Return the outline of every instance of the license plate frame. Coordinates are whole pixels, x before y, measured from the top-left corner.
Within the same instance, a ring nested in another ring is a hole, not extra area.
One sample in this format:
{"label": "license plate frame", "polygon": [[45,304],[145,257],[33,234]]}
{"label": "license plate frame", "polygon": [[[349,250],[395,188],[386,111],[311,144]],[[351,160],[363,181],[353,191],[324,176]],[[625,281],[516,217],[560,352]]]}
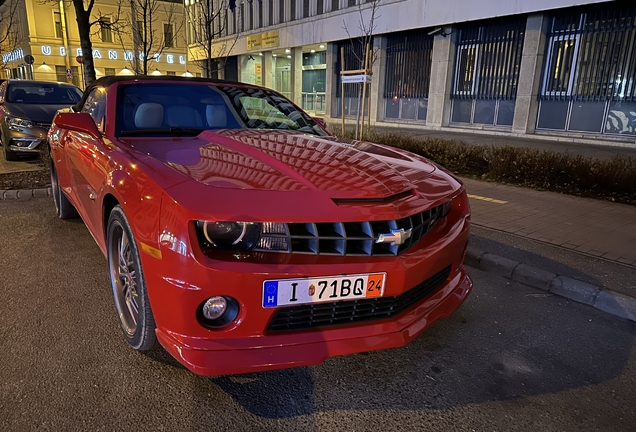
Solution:
{"label": "license plate frame", "polygon": [[375,272],[362,274],[297,278],[264,280],[263,285],[262,308],[272,308],[311,304],[374,298],[383,297],[385,289],[387,276],[385,272]]}

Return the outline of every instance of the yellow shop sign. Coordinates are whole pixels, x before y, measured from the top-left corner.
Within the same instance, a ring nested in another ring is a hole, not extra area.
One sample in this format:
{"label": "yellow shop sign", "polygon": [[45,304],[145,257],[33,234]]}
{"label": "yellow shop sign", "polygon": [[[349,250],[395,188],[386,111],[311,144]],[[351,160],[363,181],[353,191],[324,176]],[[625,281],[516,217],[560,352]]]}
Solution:
{"label": "yellow shop sign", "polygon": [[246,40],[247,50],[249,51],[265,49],[275,48],[279,46],[279,34],[278,30],[276,30],[256,35],[248,36],[247,35]]}

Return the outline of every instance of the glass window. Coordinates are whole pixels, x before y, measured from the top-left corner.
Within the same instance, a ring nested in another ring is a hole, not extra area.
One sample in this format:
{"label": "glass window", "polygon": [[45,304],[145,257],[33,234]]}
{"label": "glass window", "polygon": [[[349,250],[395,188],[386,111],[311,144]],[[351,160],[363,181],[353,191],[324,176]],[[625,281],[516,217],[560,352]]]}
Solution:
{"label": "glass window", "polygon": [[285,0],[279,0],[279,19],[278,23],[283,23],[286,21],[285,16]]}
{"label": "glass window", "polygon": [[416,119],[418,100],[410,98],[403,98],[401,102],[402,102],[402,107],[401,118],[403,119],[412,120]]}
{"label": "glass window", "polygon": [[63,105],[69,106],[78,103],[82,97],[82,93],[76,86],[53,83],[49,84],[45,84],[22,82],[16,82],[8,84],[6,95],[6,102],[11,103],[38,104]]}
{"label": "glass window", "polygon": [[303,0],[303,10],[302,14],[303,18],[306,18],[310,16],[310,1],[308,0]]}
{"label": "glass window", "polygon": [[399,107],[400,103],[399,98],[395,97],[394,98],[386,99],[386,103],[385,116],[387,118],[398,119],[399,117]]}
{"label": "glass window", "polygon": [[496,100],[475,100],[475,109],[473,123],[476,124],[482,124],[493,125],[494,123],[495,114]]}
{"label": "glass window", "polygon": [[552,40],[549,49],[548,55],[549,59],[545,77],[544,94],[570,94],[571,90],[571,75],[577,39],[573,38],[566,38],[560,37],[556,40]]}
{"label": "glass window", "polygon": [[469,46],[459,48],[458,60],[456,89],[457,93],[472,93],[474,90],[475,69],[477,58],[477,46]]}
{"label": "glass window", "polygon": [[538,128],[544,129],[565,130],[567,115],[569,104],[567,101],[542,101],[540,105]]}
{"label": "glass window", "polygon": [[165,136],[190,134],[195,135],[206,129],[230,129],[243,128],[292,130],[319,135],[326,135],[308,114],[298,109],[287,99],[272,91],[259,89],[226,85],[190,84],[175,83],[165,84],[148,83],[123,85],[118,88],[117,136]]}
{"label": "glass window", "polygon": [[61,20],[61,16],[60,12],[54,12],[54,19],[55,33],[57,38],[63,38],[63,29]]}
{"label": "glass window", "polygon": [[296,0],[290,0],[290,21],[294,21],[296,18]]}
{"label": "glass window", "polygon": [[419,99],[418,106],[418,120],[426,120],[427,116],[428,104],[428,99]]}
{"label": "glass window", "polygon": [[579,102],[575,101],[572,105],[569,129],[574,131],[593,132],[600,133],[602,126],[606,102]]}
{"label": "glass window", "polygon": [[499,100],[499,104],[497,118],[497,125],[502,126],[512,126],[513,122],[515,106],[515,100]]}
{"label": "glass window", "polygon": [[105,76],[112,76],[116,75],[115,68],[105,68]]}
{"label": "glass window", "polygon": [[317,0],[317,15],[320,15],[324,13],[324,0]]}
{"label": "glass window", "polygon": [[144,22],[142,21],[137,21],[137,37],[138,42],[142,43],[144,40]]}
{"label": "glass window", "polygon": [[91,91],[91,92],[85,100],[80,112],[87,113],[92,117],[100,131],[104,131],[104,122],[106,111],[106,92],[104,88],[98,87]]}
{"label": "glass window", "polygon": [[461,123],[471,123],[472,100],[457,99],[453,101],[451,121]]}
{"label": "glass window", "polygon": [[356,6],[356,0],[348,0],[347,5],[348,3],[348,7],[351,7]]}
{"label": "glass window", "polygon": [[166,48],[170,48],[174,47],[173,26],[172,24],[164,24],[164,45]]}
{"label": "glass window", "polygon": [[331,11],[335,11],[339,10],[339,6],[340,0],[331,0]]}
{"label": "glass window", "polygon": [[112,34],[110,25],[111,23],[110,18],[102,18],[100,23],[101,27],[101,38],[102,42],[112,42]]}

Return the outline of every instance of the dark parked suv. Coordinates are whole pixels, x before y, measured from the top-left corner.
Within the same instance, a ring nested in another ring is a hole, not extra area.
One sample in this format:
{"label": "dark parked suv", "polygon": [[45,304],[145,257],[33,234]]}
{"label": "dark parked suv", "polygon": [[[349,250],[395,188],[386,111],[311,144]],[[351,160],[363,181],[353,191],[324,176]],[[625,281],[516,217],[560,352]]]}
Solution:
{"label": "dark parked suv", "polygon": [[0,85],[0,139],[2,144],[4,156],[7,161],[15,161],[21,154],[38,153],[38,147],[46,140],[48,130],[55,114],[59,109],[66,108],[76,104],[82,97],[81,90],[70,84],[40,81],[12,80],[7,80]]}

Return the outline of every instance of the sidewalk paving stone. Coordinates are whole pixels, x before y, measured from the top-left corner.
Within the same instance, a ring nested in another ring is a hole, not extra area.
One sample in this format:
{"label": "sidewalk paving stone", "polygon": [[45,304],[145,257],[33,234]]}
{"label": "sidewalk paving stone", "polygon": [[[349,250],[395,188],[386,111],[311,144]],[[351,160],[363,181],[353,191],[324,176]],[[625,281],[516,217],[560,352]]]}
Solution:
{"label": "sidewalk paving stone", "polygon": [[469,194],[506,201],[505,205],[473,198],[470,199],[474,224],[521,236],[622,263],[632,265],[636,262],[636,207],[622,204],[572,196],[468,179],[463,179]]}

